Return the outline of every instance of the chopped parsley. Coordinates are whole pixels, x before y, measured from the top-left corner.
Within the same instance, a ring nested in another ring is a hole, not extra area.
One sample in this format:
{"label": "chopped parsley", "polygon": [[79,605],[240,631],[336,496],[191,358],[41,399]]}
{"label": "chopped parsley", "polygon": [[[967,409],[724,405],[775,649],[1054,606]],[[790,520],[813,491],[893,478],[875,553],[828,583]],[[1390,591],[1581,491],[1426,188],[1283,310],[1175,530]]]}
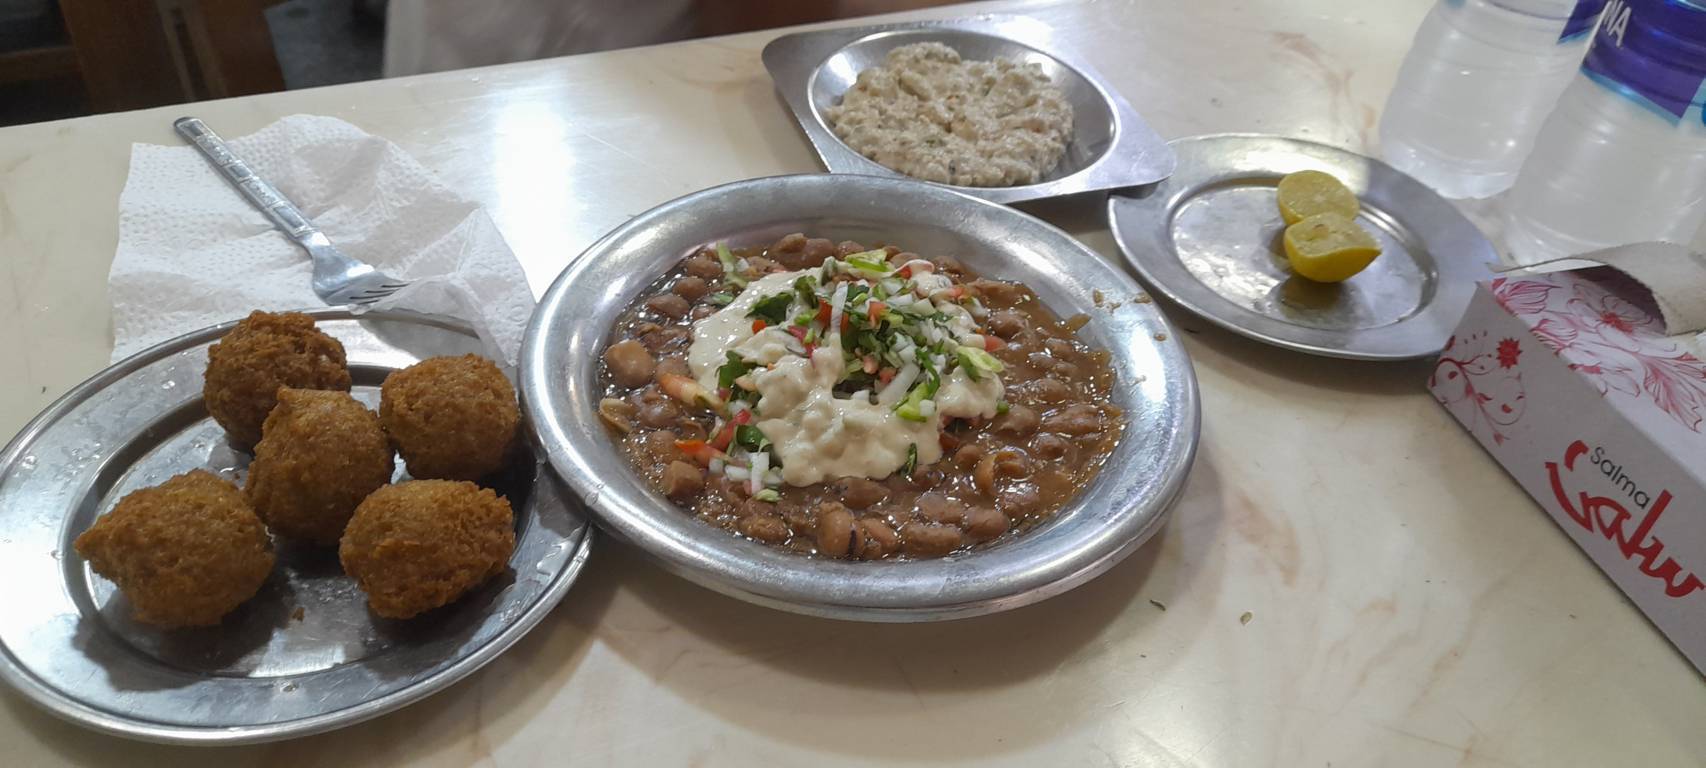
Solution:
{"label": "chopped parsley", "polygon": [[779,293],[756,301],[745,317],[764,319],[768,325],[779,326],[786,321],[788,311],[795,299],[795,295],[791,293]]}

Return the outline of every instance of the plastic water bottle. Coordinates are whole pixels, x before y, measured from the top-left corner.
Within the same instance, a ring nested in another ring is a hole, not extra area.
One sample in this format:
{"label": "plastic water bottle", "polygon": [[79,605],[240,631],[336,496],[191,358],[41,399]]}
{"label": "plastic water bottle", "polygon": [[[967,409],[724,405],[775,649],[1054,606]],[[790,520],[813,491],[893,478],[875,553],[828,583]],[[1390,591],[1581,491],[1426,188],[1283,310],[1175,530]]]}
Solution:
{"label": "plastic water bottle", "polygon": [[1706,124],[1701,113],[1706,80],[1706,0],[1609,0],[1600,29],[1579,73],[1539,132],[1535,146],[1511,193],[1504,239],[1516,262],[1524,264],[1632,242],[1655,240],[1689,243],[1706,217]]}
{"label": "plastic water bottle", "polygon": [[1605,0],[1439,0],[1418,30],[1384,110],[1378,131],[1385,161],[1451,198],[1489,197],[1508,188],[1514,180],[1539,127],[1577,69]]}

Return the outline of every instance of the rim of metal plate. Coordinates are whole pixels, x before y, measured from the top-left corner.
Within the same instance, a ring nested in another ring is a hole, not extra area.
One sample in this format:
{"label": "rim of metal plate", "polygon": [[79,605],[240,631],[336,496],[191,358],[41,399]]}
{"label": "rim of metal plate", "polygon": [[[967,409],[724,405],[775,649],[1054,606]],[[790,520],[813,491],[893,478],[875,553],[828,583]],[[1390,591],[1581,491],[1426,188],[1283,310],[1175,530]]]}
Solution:
{"label": "rim of metal plate", "polygon": [[[504,652],[542,620],[575,582],[589,555],[595,535],[582,505],[538,456],[528,507],[536,512],[528,527],[538,529],[540,512],[563,516],[570,530],[556,556],[556,570],[530,604],[512,616],[503,617],[508,622],[470,652],[419,679],[357,704],[294,719],[253,725],[196,727],[147,719],[101,708],[51,683],[18,658],[8,638],[0,636],[0,677],[12,688],[53,715],[100,732],[152,742],[207,746],[265,742],[329,731],[388,713],[424,698],[469,675]],[[71,389],[35,417],[0,452],[0,496],[17,483],[23,456],[63,419],[128,376],[216,340],[236,324],[232,321],[167,340],[110,366]],[[345,308],[300,309],[320,321],[382,321],[473,336],[473,330],[453,319],[404,311],[384,310],[354,312]],[[22,542],[0,537],[0,559],[9,565],[0,572],[15,576],[16,562],[35,553],[5,552]],[[363,364],[392,367],[392,357],[407,354],[376,341],[373,352],[381,358]],[[111,473],[114,457],[92,463],[81,475]],[[94,479],[81,476],[68,482],[87,491]],[[0,508],[0,528],[9,525],[4,521],[12,512]],[[358,352],[351,348],[351,364],[356,366]]]}
{"label": "rim of metal plate", "polygon": [[[1338,147],[1286,137],[1259,134],[1229,133],[1180,138],[1171,142],[1179,163],[1174,175],[1153,187],[1111,195],[1108,204],[1109,226],[1125,259],[1149,287],[1200,317],[1230,332],[1286,349],[1344,359],[1395,361],[1427,357],[1439,353],[1460,319],[1479,281],[1493,278],[1497,252],[1481,231],[1458,209],[1425,185],[1380,161]],[[1181,206],[1206,189],[1253,180],[1270,180],[1301,169],[1335,170],[1370,208],[1413,240],[1432,267],[1433,291],[1417,309],[1401,319],[1375,328],[1327,329],[1284,322],[1236,304],[1205,285],[1181,261],[1172,231]]]}
{"label": "rim of metal plate", "polygon": [[1068,91],[1081,93],[1086,102],[1075,106],[1075,143],[1094,136],[1095,149],[1068,147],[1067,155],[1053,177],[1036,184],[1007,187],[971,187],[924,182],[1001,204],[1151,184],[1167,177],[1176,167],[1172,150],[1140,115],[1097,71],[1071,53],[1048,25],[1031,17],[985,14],[966,18],[845,27],[788,34],[771,41],[763,50],[762,59],[779,93],[829,172],[913,179],[862,156],[842,142],[823,120],[819,110],[829,105],[814,97],[817,81],[824,76],[825,65],[847,50],[868,45],[882,52],[912,42],[970,40],[1001,55],[1023,56],[1043,64],[1068,81]]}

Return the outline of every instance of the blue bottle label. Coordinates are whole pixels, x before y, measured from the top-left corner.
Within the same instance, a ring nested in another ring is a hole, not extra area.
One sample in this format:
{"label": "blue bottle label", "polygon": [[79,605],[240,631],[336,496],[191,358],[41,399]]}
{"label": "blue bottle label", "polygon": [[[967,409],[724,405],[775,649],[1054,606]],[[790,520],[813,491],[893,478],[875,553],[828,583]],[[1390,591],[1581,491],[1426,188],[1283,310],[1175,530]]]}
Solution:
{"label": "blue bottle label", "polygon": [[1578,0],[1559,38],[1559,43],[1578,39],[1588,34],[1593,28],[1606,4],[1606,0]]}
{"label": "blue bottle label", "polygon": [[1703,83],[1706,79],[1706,11],[1683,0],[1608,0],[1601,23],[1583,63],[1581,72],[1593,81],[1663,117],[1675,124],[1686,118],[1700,119]]}

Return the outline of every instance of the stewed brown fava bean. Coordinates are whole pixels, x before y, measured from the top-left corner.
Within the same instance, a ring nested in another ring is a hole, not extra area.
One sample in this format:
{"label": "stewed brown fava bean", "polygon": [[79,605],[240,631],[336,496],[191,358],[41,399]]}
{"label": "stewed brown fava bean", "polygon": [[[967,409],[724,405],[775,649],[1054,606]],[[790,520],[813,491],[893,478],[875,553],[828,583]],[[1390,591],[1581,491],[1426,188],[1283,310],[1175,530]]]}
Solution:
{"label": "stewed brown fava bean", "polygon": [[[1115,380],[1106,355],[1077,338],[1083,316],[1064,321],[1052,315],[1024,285],[977,277],[952,259],[791,233],[766,248],[734,249],[708,247],[691,254],[641,296],[619,321],[603,354],[603,396],[597,412],[638,473],[666,497],[700,520],[754,541],[810,555],[857,560],[933,558],[996,544],[1045,523],[1096,475],[1124,429],[1122,414],[1109,403]],[[825,439],[823,466],[796,466],[777,438],[815,439],[837,419],[855,414],[905,430],[924,429],[933,445],[908,444],[904,463],[873,437],[846,447]],[[793,365],[816,371],[819,349],[839,354],[833,396],[839,416],[778,416],[779,401],[808,398],[804,388],[773,385],[780,369]],[[752,343],[720,349],[712,376],[695,346],[695,326],[716,324]],[[773,295],[745,292],[767,277],[790,282]],[[857,470],[859,462],[893,462],[875,477]],[[961,316],[949,334],[942,315]],[[729,306],[747,312],[729,321]],[[784,478],[804,475],[811,481],[797,484]]]}

